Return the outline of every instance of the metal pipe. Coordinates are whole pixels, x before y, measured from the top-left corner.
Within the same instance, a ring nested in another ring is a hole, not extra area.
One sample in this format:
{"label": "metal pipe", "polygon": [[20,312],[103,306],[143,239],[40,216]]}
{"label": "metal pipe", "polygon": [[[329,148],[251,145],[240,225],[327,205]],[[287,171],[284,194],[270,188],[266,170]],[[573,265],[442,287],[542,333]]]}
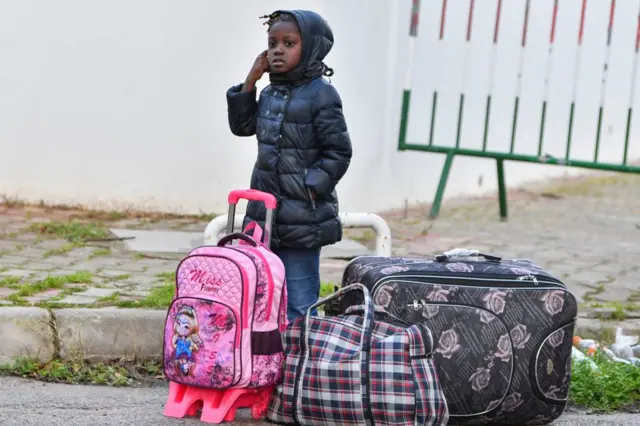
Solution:
{"label": "metal pipe", "polygon": [[[391,231],[386,221],[381,217],[375,214],[369,213],[340,213],[339,217],[342,224],[343,228],[372,228],[376,234],[375,256],[391,257]],[[206,227],[204,234],[204,245],[216,245],[222,232],[226,228],[228,215],[223,215],[215,217]],[[241,230],[244,214],[235,214],[234,229]]]}

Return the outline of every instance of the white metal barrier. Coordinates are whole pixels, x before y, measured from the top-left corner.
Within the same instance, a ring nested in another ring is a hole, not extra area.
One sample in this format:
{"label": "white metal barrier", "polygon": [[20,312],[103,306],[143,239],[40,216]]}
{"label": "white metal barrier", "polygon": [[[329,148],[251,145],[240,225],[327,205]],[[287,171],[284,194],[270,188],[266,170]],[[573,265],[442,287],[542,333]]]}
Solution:
{"label": "white metal barrier", "polygon": [[[391,232],[389,226],[383,218],[375,214],[369,213],[340,213],[339,215],[343,228],[370,228],[374,230],[376,234],[375,256],[391,257]],[[226,230],[228,214],[215,217],[207,226],[204,235],[204,245],[216,245],[222,233]],[[234,230],[241,230],[244,214],[236,214],[234,222]]]}

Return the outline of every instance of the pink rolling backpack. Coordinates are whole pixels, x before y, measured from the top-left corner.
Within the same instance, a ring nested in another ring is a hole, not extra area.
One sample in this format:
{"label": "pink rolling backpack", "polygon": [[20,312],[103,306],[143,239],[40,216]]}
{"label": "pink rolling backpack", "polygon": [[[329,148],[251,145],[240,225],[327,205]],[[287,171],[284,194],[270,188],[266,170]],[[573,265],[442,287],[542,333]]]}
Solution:
{"label": "pink rolling backpack", "polygon": [[[276,202],[272,195],[251,190],[243,191],[237,190],[229,195],[229,220],[227,226],[228,235],[221,239],[216,246],[202,246],[191,251],[178,265],[176,275],[176,293],[168,311],[165,326],[163,352],[164,371],[168,380],[179,384],[209,389],[234,389],[268,387],[276,385],[281,379],[284,356],[281,335],[286,327],[286,311],[287,301],[284,266],[280,259],[269,249],[272,217]],[[256,222],[249,223],[242,233],[232,233],[236,204],[240,198],[265,201],[267,212],[264,232]]]}

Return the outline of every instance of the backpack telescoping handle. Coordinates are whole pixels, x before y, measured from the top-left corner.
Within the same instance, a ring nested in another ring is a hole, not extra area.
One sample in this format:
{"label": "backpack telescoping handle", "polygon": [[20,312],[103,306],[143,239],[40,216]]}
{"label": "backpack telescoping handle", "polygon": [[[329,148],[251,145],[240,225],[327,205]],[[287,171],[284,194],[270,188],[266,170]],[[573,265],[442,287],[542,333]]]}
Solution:
{"label": "backpack telescoping handle", "polygon": [[231,191],[228,197],[229,208],[227,226],[227,235],[232,234],[234,230],[234,222],[237,202],[241,199],[253,201],[260,201],[264,203],[266,208],[266,216],[262,241],[265,246],[270,247],[273,217],[273,213],[277,205],[277,201],[274,195],[260,191],[251,189],[247,189],[245,190],[235,190]]}

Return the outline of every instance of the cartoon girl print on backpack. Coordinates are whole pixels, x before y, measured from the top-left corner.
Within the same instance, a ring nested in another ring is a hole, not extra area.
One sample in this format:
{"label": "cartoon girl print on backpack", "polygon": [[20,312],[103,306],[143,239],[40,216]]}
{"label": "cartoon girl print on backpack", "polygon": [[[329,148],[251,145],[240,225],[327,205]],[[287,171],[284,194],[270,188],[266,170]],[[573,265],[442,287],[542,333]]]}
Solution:
{"label": "cartoon girl print on backpack", "polygon": [[179,372],[184,376],[191,375],[195,361],[195,353],[202,347],[203,343],[198,334],[199,328],[196,314],[194,308],[190,306],[184,305],[178,311],[175,317],[174,324],[174,334],[172,340],[172,345],[175,350],[174,357],[174,363]]}

